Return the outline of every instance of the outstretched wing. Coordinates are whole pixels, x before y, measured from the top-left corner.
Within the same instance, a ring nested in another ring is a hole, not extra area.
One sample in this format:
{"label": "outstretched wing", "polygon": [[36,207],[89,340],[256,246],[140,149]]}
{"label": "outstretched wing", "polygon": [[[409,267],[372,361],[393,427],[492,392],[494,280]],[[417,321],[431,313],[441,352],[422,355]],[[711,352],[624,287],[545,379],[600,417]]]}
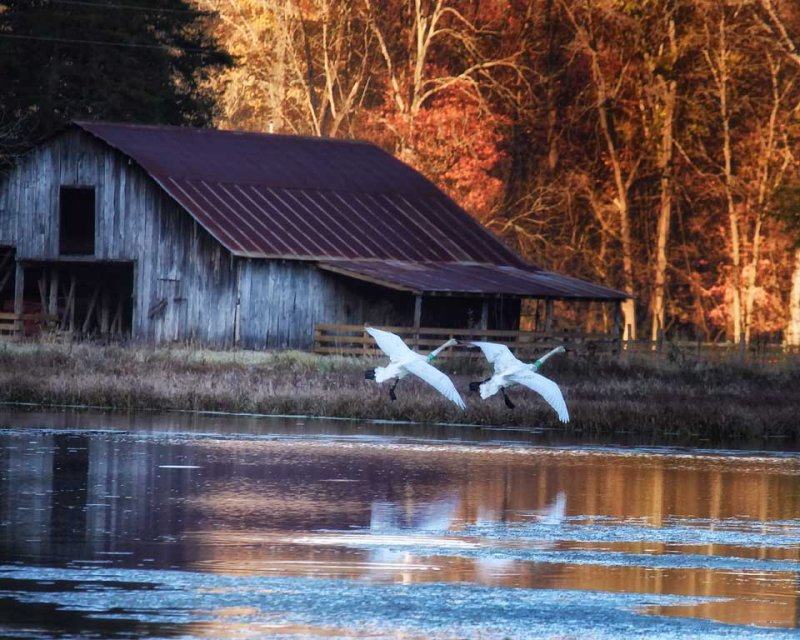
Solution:
{"label": "outstretched wing", "polygon": [[569,414],[561,391],[557,384],[551,380],[530,370],[521,370],[508,376],[508,380],[527,387],[540,394],[551,407],[556,411],[561,422],[565,423],[569,422]]}
{"label": "outstretched wing", "polygon": [[373,337],[381,350],[389,356],[391,361],[403,359],[408,356],[409,353],[413,353],[410,348],[406,345],[400,337],[392,333],[370,327],[365,327],[365,331]]}
{"label": "outstretched wing", "polygon": [[471,346],[479,347],[488,361],[494,366],[494,373],[498,373],[520,363],[518,360],[505,345],[487,342],[469,342]]}
{"label": "outstretched wing", "polygon": [[421,359],[415,359],[402,364],[409,372],[414,374],[433,387],[449,400],[453,402],[461,409],[465,409],[465,405],[463,400],[448,376],[428,363]]}

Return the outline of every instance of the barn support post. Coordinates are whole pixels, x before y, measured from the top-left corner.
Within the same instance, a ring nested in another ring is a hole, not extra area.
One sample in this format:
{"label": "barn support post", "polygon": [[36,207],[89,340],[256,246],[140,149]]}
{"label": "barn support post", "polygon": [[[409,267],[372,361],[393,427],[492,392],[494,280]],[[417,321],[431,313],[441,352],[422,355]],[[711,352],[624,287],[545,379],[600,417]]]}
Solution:
{"label": "barn support post", "polygon": [[101,296],[100,321],[100,331],[103,336],[107,336],[109,332],[110,314],[110,293],[107,286],[104,285],[102,289]]}
{"label": "barn support post", "polygon": [[90,328],[95,308],[99,294],[100,290],[100,285],[97,285],[94,290],[91,296],[88,306],[84,322],[81,329],[82,333],[86,334]]}
{"label": "barn support post", "polygon": [[415,347],[417,345],[420,337],[419,334],[419,329],[421,325],[422,301],[422,294],[415,294],[415,301],[413,323],[413,328],[415,329],[413,337]]}
{"label": "barn support post", "polygon": [[[15,286],[14,309],[15,315],[20,316],[24,313],[24,264],[17,261],[15,271]],[[17,335],[22,336],[24,333],[24,325],[21,320],[17,320],[16,331]]]}
{"label": "barn support post", "polygon": [[481,316],[479,328],[482,330],[488,329],[489,303],[488,297],[482,300]]}
{"label": "barn support post", "polygon": [[47,273],[46,269],[42,269],[41,275],[37,281],[38,288],[39,292],[40,302],[40,313],[46,313],[48,308],[47,295]]}
{"label": "barn support post", "polygon": [[622,336],[622,325],[623,321],[622,308],[622,303],[619,299],[612,304],[614,304],[613,319],[613,334],[616,339],[620,339]]}
{"label": "barn support post", "polygon": [[75,294],[76,280],[74,272],[70,272],[70,283],[67,292],[63,310],[60,321],[61,330],[69,330],[71,333],[74,328],[74,298]]}
{"label": "barn support post", "polygon": [[241,334],[241,279],[242,265],[241,261],[237,261],[236,266],[236,279],[235,302],[234,312],[233,343],[233,347],[235,350],[239,346]]}
{"label": "barn support post", "polygon": [[5,253],[0,264],[0,295],[9,280],[13,272],[12,270],[14,266],[12,262],[13,258],[13,253],[10,251]]}
{"label": "barn support post", "polygon": [[59,276],[58,270],[56,266],[52,266],[50,271],[49,294],[49,302],[47,312],[50,315],[55,316],[58,312],[58,298]]}
{"label": "barn support post", "polygon": [[553,323],[554,309],[554,301],[551,299],[547,299],[545,302],[545,307],[544,332],[550,332],[552,328]]}

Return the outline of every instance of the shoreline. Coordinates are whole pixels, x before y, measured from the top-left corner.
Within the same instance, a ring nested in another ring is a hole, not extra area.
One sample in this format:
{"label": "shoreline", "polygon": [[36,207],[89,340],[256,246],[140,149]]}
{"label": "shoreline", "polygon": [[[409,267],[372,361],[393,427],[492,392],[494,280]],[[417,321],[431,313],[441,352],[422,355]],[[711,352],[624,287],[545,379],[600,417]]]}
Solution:
{"label": "shoreline", "polygon": [[632,357],[596,359],[590,362],[576,356],[551,359],[542,373],[560,384],[573,420],[564,426],[536,393],[518,387],[509,392],[518,408],[507,410],[500,397],[483,401],[467,391],[468,383],[487,373],[488,365],[478,356],[458,357],[436,363],[451,376],[467,403],[467,411],[460,411],[422,382],[405,380],[398,386],[396,403],[388,399],[388,388],[363,379],[363,371],[386,360],[288,352],[215,351],[184,348],[79,344],[3,343],[0,347],[0,402],[41,407],[46,405],[116,411],[195,411],[256,416],[321,417],[407,423],[552,429],[590,435],[620,433],[702,439],[773,438],[792,443],[800,441],[800,360],[770,365],[701,362],[672,363],[638,360]]}

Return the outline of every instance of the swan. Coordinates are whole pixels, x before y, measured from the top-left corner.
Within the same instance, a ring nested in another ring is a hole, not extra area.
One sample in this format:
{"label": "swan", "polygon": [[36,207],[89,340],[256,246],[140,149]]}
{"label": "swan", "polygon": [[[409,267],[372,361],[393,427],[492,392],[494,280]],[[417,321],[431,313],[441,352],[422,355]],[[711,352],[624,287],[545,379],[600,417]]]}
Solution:
{"label": "swan", "polygon": [[374,338],[378,346],[390,359],[390,363],[385,367],[376,367],[365,372],[365,378],[381,383],[392,378],[397,378],[389,391],[392,400],[396,400],[395,389],[399,381],[409,374],[414,374],[433,387],[460,408],[465,410],[465,404],[449,377],[434,367],[430,363],[439,353],[448,347],[457,344],[457,340],[452,338],[426,356],[412,351],[403,341],[400,337],[392,333],[366,326],[364,330]]}
{"label": "swan", "polygon": [[471,382],[469,386],[471,391],[479,390],[483,400],[501,391],[506,405],[513,410],[515,406],[507,396],[505,389],[518,384],[525,386],[539,393],[556,412],[561,422],[569,423],[569,414],[560,389],[556,383],[536,372],[546,360],[554,354],[564,352],[565,348],[561,346],[555,348],[531,364],[524,363],[515,357],[505,345],[486,342],[467,342],[468,345],[480,348],[486,358],[494,367],[493,375],[482,382]]}

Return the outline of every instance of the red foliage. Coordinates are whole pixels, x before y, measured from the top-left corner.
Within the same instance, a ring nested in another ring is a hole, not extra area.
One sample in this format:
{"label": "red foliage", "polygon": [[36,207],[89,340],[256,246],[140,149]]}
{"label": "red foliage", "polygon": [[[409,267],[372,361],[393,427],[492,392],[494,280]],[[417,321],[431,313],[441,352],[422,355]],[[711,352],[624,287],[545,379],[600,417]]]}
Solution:
{"label": "red foliage", "polygon": [[397,111],[390,97],[385,100],[383,108],[369,113],[368,133],[371,138],[424,174],[452,197],[469,212],[481,220],[488,219],[502,196],[504,184],[498,174],[506,153],[501,150],[503,119],[482,109],[472,100],[456,92],[439,95],[413,117]]}

